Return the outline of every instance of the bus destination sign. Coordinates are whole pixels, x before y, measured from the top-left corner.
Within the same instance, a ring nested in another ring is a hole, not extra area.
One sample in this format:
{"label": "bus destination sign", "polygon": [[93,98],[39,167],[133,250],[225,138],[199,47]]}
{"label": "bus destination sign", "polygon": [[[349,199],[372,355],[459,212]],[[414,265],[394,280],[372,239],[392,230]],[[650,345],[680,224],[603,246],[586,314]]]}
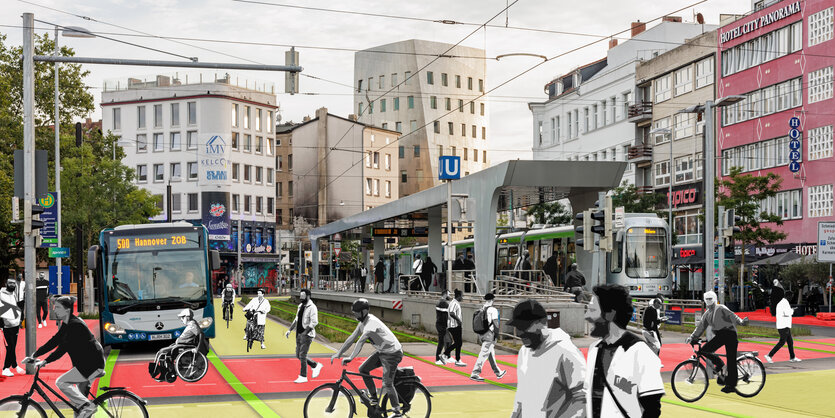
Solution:
{"label": "bus destination sign", "polygon": [[180,249],[200,249],[199,236],[196,232],[173,232],[166,234],[159,234],[132,236],[131,237],[110,235],[109,240],[109,253],[122,252],[157,250]]}

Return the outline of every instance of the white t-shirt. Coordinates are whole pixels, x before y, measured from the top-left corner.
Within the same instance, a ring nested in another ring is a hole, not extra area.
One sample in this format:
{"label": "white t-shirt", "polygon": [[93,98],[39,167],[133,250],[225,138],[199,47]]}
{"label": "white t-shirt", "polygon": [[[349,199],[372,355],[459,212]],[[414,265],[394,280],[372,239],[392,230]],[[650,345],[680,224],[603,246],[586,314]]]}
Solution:
{"label": "white t-shirt", "polygon": [[[661,362],[659,358],[643,340],[635,342],[625,351],[623,346],[617,347],[611,361],[605,378],[621,405],[626,411],[630,417],[641,417],[643,412],[638,397],[665,394],[664,383],[660,374]],[[592,417],[593,376],[598,353],[599,340],[593,343],[589,348],[586,367],[587,372],[585,382],[587,416]],[[612,399],[610,391],[604,387],[601,409],[601,417],[622,418],[619,408]]]}
{"label": "white t-shirt", "polygon": [[488,323],[488,331],[495,331],[493,325],[493,321],[499,321],[499,313],[497,309],[491,305],[488,307],[486,303],[484,306],[486,309],[486,315]]}
{"label": "white t-shirt", "polygon": [[422,272],[423,262],[421,259],[417,259],[413,264],[413,269],[415,273],[415,274],[419,274]]}
{"label": "white t-shirt", "polygon": [[243,310],[254,310],[256,317],[256,325],[266,325],[266,316],[270,309],[270,302],[266,299],[259,301],[259,298],[255,297],[246,306]]}
{"label": "white t-shirt", "polygon": [[374,315],[368,314],[365,321],[359,323],[360,334],[359,341],[363,341],[370,338],[372,344],[377,351],[381,353],[392,354],[402,350],[402,346],[388,327]]}
{"label": "white t-shirt", "polygon": [[792,328],[792,317],[794,312],[789,303],[787,299],[783,298],[776,306],[776,329]]}
{"label": "white t-shirt", "polygon": [[449,314],[448,321],[448,328],[452,328],[459,327],[459,323],[452,317],[453,312],[460,319],[463,321],[460,304],[457,300],[453,298],[450,302],[448,309]]}

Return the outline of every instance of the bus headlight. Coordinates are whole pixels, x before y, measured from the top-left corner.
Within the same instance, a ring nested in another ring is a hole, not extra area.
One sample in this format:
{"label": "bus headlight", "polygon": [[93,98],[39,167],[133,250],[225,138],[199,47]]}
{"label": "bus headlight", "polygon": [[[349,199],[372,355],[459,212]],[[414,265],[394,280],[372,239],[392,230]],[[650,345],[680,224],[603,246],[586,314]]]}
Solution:
{"label": "bus headlight", "polygon": [[201,320],[200,319],[199,325],[202,329],[206,329],[207,328],[212,324],[213,320],[211,317],[206,317]]}
{"label": "bus headlight", "polygon": [[123,335],[127,332],[124,329],[117,325],[113,323],[105,323],[104,328],[104,330],[111,334]]}

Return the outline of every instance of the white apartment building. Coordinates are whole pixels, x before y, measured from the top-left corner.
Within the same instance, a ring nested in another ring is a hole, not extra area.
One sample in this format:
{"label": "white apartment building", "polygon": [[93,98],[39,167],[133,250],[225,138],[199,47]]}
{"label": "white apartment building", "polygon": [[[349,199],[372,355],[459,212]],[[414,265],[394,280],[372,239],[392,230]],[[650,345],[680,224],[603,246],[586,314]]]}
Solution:
{"label": "white apartment building", "polygon": [[[486,90],[486,67],[483,50],[469,47],[412,39],[371,48],[355,53],[354,81],[355,80],[354,106],[359,122],[399,132],[403,134],[398,142],[399,175],[399,195],[404,196],[441,184],[437,177],[439,156],[456,155],[461,157],[463,175],[478,171],[489,166],[488,144],[487,101],[481,96]],[[445,57],[432,61],[443,53]]]}
{"label": "white apartment building", "polygon": [[[119,143],[126,153],[123,163],[136,170],[135,184],[159,197],[158,204],[163,211],[151,221],[167,221],[167,186],[171,185],[172,221],[184,220],[199,224],[209,219],[208,210],[214,205],[214,214],[226,213],[215,220],[223,231],[217,234],[209,224],[210,246],[221,250],[222,256],[237,252],[237,238],[240,232],[242,253],[268,255],[275,252],[275,121],[276,97],[270,83],[248,81],[225,74],[180,74],[172,76],[157,76],[106,82],[102,95],[103,129],[120,137]],[[252,263],[262,260],[250,257]]]}
{"label": "white apartment building", "polygon": [[[678,17],[665,17],[661,23],[647,30],[644,23],[637,22],[632,24],[632,38],[618,45],[616,40],[610,41],[610,47],[605,58],[582,66],[566,74],[557,77],[546,85],[547,101],[540,103],[528,103],[533,116],[533,138],[532,149],[534,159],[588,161],[627,161],[630,147],[643,143],[641,136],[644,132],[629,121],[630,105],[633,105],[636,86],[635,73],[636,64],[664,53],[703,33],[716,29],[715,25],[684,23]],[[630,163],[622,179],[631,184],[636,184],[636,169]]]}

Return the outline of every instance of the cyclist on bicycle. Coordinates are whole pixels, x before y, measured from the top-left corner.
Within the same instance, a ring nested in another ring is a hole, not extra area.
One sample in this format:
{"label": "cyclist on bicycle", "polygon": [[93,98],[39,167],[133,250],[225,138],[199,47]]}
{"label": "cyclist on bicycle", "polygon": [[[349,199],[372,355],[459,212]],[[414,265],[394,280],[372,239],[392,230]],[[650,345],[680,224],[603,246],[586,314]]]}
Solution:
{"label": "cyclist on bicycle", "polygon": [[227,306],[229,310],[229,320],[233,320],[233,309],[235,302],[235,291],[231,283],[227,283],[225,288],[222,292],[223,304],[224,313],[226,311]]}
{"label": "cyclist on bicycle", "polygon": [[[383,388],[389,396],[394,413],[390,418],[402,417],[398,396],[394,386],[394,378],[397,368],[403,357],[402,346],[388,327],[375,316],[369,313],[370,306],[368,300],[361,298],[352,303],[352,312],[359,323],[354,331],[345,341],[339,351],[331,357],[331,363],[338,358],[359,338],[354,350],[348,358],[341,360],[345,366],[359,354],[366,340],[370,339],[376,351],[363,362],[358,371],[366,375],[376,368],[382,367]],[[363,376],[364,383],[368,389],[369,396],[374,404],[378,404],[375,380],[368,376]]]}
{"label": "cyclist on bicycle", "polygon": [[[697,340],[706,330],[708,341],[699,350],[699,354],[709,359],[714,366],[716,373],[720,376],[724,363],[720,357],[713,353],[724,344],[727,358],[727,374],[724,378],[724,386],[721,392],[730,393],[735,392],[738,377],[737,368],[737,355],[738,339],[735,324],[744,325],[748,323],[748,317],[742,319],[725,306],[717,304],[717,297],[715,292],[709,291],[704,293],[703,297],[707,307],[697,327],[691,335],[685,340],[689,345],[693,340]],[[717,378],[718,383],[722,385],[723,381]]]}
{"label": "cyclist on bicycle", "polygon": [[[63,296],[54,300],[53,309],[55,317],[59,322],[60,327],[56,334],[24,361],[29,362],[34,362],[37,368],[62,358],[64,354],[69,354],[73,368],[56,379],[56,385],[68,398],[75,408],[79,408],[78,417],[85,418],[90,417],[96,411],[96,407],[87,397],[87,392],[92,382],[104,374],[105,359],[102,347],[88,328],[83,320],[72,314],[74,302],[73,298]],[[38,357],[54,350],[45,360],[39,360]]]}

